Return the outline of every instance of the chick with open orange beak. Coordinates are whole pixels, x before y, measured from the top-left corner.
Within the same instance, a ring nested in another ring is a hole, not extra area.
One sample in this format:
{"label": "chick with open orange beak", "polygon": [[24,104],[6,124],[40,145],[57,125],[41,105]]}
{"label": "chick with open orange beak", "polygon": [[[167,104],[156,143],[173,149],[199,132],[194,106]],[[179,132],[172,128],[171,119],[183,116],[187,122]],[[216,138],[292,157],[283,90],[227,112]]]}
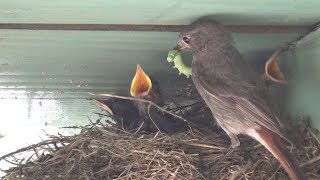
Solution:
{"label": "chick with open orange beak", "polygon": [[[164,114],[155,107],[147,103],[139,101],[135,101],[134,103],[138,110],[140,119],[139,118],[138,124],[141,125],[141,131],[151,132],[155,132],[159,130],[163,132],[170,133],[175,132],[181,130],[185,130],[189,127],[184,123],[179,122],[181,121],[176,121],[172,116]],[[159,85],[157,81],[151,77],[148,76],[143,70],[138,63],[135,75],[132,81],[130,91],[131,96],[142,99],[150,101],[162,107],[164,104],[161,94]]]}
{"label": "chick with open orange beak", "polygon": [[277,62],[278,57],[281,51],[277,50],[267,61],[265,65],[265,70],[264,79],[267,80],[282,84],[286,84],[288,83],[284,75],[281,70],[279,65]]}
{"label": "chick with open orange beak", "polygon": [[137,67],[136,72],[131,84],[130,92],[131,96],[136,97],[144,97],[149,94],[152,88],[152,83],[150,78],[143,70],[142,68],[138,63]]}
{"label": "chick with open orange beak", "polygon": [[[175,120],[171,115],[167,115],[154,106],[150,106],[150,104],[145,102],[139,101],[135,101],[124,99],[111,98],[106,101],[97,101],[97,105],[101,108],[106,110],[112,115],[116,117],[120,117],[121,120],[118,120],[117,124],[120,124],[124,129],[137,131],[136,130],[148,132],[156,132],[159,130],[163,132],[170,133],[175,132],[181,130],[187,130],[188,128],[187,124],[183,122]],[[130,89],[130,93],[133,97],[150,101],[162,107],[164,104],[161,94],[159,85],[157,81],[151,77],[147,75],[138,63],[136,70],[136,72],[132,80]]]}

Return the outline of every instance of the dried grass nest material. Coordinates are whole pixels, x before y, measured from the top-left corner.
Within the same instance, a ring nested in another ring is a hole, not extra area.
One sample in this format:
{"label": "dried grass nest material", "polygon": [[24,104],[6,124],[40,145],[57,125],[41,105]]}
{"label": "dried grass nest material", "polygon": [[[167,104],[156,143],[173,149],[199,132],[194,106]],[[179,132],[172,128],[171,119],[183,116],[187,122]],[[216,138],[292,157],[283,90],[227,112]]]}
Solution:
{"label": "dried grass nest material", "polygon": [[[222,131],[209,134],[204,134],[194,129],[187,132],[181,132],[169,136],[160,132],[148,134],[127,132],[117,128],[99,123],[93,123],[84,127],[79,135],[69,136],[51,136],[50,139],[22,149],[0,158],[0,161],[10,161],[19,165],[4,172],[8,173],[3,179],[288,179],[278,162],[266,149],[254,141],[241,137],[242,147],[246,147],[241,150],[234,152],[219,164],[214,164],[225,152],[229,145],[229,140]],[[301,164],[304,172],[308,175],[309,179],[320,179],[320,138],[316,131],[310,128],[308,120],[300,120],[292,129],[295,134],[297,148],[293,148],[294,155]],[[33,157],[28,156],[23,159],[14,158],[19,154],[30,154],[32,151]]]}

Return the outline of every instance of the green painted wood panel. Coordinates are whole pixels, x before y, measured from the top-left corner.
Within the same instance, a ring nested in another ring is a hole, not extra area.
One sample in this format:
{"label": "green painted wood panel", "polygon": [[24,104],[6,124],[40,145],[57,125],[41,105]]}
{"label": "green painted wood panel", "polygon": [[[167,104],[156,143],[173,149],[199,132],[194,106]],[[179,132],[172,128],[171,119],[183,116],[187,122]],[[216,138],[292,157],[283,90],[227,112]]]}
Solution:
{"label": "green painted wood panel", "polygon": [[[134,32],[95,32],[49,31],[35,31],[1,30],[0,35],[2,38],[0,41],[0,64],[3,64],[1,71],[2,76],[1,87],[11,89],[27,88],[42,90],[54,90],[59,91],[62,87],[65,92],[74,92],[74,90],[81,92],[92,90],[113,90],[118,89],[127,90],[129,86],[131,78],[134,73],[136,64],[139,63],[149,72],[160,75],[159,77],[167,88],[172,87],[167,79],[177,80],[176,71],[167,63],[166,58],[167,52],[176,44],[177,33]],[[270,54],[265,54],[293,39],[298,35],[295,34],[235,34],[236,44],[247,59],[254,59],[263,55],[267,56]]]}
{"label": "green painted wood panel", "polygon": [[285,66],[290,78],[290,82],[287,91],[286,98],[287,110],[294,116],[310,116],[313,121],[312,122],[313,126],[320,130],[320,63],[320,30],[312,33],[300,42],[298,48],[294,51],[285,55],[283,59]]}
{"label": "green painted wood panel", "polygon": [[124,0],[111,1],[105,0],[53,0],[30,0],[26,1],[20,0],[1,0],[0,5],[0,22],[3,23],[15,22],[22,23],[39,22],[44,23],[113,23],[154,24],[187,24],[200,16],[209,15],[214,15],[216,19],[220,20],[226,23],[236,24],[310,24],[318,21],[320,17],[319,13],[320,1],[314,0],[228,0],[201,0],[203,1],[193,0],[184,1],[180,0],[172,0],[154,1],[140,0],[136,1]]}

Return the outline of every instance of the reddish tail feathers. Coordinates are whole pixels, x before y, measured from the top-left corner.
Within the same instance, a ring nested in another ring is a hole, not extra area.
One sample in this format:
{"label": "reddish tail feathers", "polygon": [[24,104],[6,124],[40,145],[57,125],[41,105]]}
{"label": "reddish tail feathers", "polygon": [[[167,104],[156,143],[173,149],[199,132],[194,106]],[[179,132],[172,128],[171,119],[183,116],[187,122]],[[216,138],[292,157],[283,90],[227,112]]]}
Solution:
{"label": "reddish tail feathers", "polygon": [[291,179],[296,180],[306,180],[306,177],[305,177],[295,161],[292,158],[289,153],[285,148],[283,145],[283,139],[277,134],[265,128],[263,128],[258,130],[252,129],[250,129],[247,134],[258,141],[268,149],[281,164],[282,166],[290,177]]}

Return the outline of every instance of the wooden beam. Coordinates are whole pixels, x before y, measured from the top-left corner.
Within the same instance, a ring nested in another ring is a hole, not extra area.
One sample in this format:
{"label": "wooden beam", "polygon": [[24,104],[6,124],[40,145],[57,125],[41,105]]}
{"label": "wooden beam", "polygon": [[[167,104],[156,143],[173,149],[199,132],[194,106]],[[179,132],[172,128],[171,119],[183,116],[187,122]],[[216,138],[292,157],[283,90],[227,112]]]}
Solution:
{"label": "wooden beam", "polygon": [[[87,31],[146,31],[167,32],[179,32],[187,25],[157,25],[135,24],[55,24],[33,23],[0,23],[0,29],[7,29],[30,30],[64,30]],[[276,25],[230,25],[226,27],[228,27],[231,31],[241,33],[305,33],[309,32],[312,26]]]}

